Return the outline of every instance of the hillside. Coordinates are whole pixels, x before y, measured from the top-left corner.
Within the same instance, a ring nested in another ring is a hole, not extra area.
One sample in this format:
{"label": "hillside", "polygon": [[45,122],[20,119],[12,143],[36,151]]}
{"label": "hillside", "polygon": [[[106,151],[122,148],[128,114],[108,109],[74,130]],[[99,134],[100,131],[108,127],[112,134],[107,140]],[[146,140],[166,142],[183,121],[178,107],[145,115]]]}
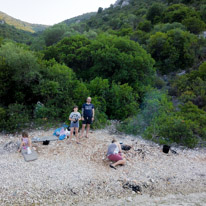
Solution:
{"label": "hillside", "polygon": [[42,31],[49,27],[48,25],[34,24],[33,24],[26,22],[20,20],[12,17],[3,12],[0,11],[0,23],[2,24],[7,23],[9,25],[13,26],[18,29],[26,31],[33,33],[35,32]]}
{"label": "hillside", "polygon": [[33,33],[23,30],[15,28],[14,26],[9,25],[5,23],[1,23],[0,26],[0,37],[2,37],[4,39],[8,39],[12,40],[16,42],[23,43],[29,43],[30,39],[33,38]]}
{"label": "hillside", "polygon": [[[205,146],[206,134],[206,95],[205,91],[206,85],[206,40],[200,36],[206,30],[206,3],[200,7],[200,3],[205,1],[165,0],[126,0],[117,2],[106,9],[99,8],[97,12],[82,15],[62,22],[34,35],[32,40],[28,39],[24,42],[31,47],[23,47],[11,42],[3,41],[0,50],[0,54],[3,58],[0,68],[4,72],[0,72],[0,97],[2,101],[0,105],[0,131],[12,131],[21,130],[33,120],[35,125],[42,124],[48,124],[53,121],[66,121],[73,105],[81,107],[87,96],[91,95],[97,111],[93,128],[102,128],[107,124],[107,120],[119,120],[124,123],[117,128],[122,132],[130,134],[140,134],[145,138],[150,139],[161,144],[176,144],[185,145],[192,148],[198,145]],[[10,31],[14,31],[14,27],[7,27],[8,34],[2,37],[9,36]],[[36,110],[39,100],[43,105],[39,111]]]}
{"label": "hillside", "polygon": [[89,19],[97,13],[95,12],[91,12],[89,13],[83,14],[69,19],[65,20],[62,22],[60,23],[64,23],[69,26],[70,25],[74,23],[79,23],[85,20]]}

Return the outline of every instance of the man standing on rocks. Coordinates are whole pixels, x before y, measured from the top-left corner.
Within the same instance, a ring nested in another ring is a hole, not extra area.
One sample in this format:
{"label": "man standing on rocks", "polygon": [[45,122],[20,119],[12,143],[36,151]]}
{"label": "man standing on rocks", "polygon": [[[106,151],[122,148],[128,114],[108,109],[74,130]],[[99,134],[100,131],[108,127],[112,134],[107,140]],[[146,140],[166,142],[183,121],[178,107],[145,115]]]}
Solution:
{"label": "man standing on rocks", "polygon": [[94,106],[91,102],[91,97],[88,97],[87,100],[87,102],[83,104],[82,109],[82,127],[81,134],[80,138],[82,138],[85,130],[86,125],[87,126],[86,131],[86,138],[88,138],[89,130],[90,130],[90,126],[94,120],[95,111]]}

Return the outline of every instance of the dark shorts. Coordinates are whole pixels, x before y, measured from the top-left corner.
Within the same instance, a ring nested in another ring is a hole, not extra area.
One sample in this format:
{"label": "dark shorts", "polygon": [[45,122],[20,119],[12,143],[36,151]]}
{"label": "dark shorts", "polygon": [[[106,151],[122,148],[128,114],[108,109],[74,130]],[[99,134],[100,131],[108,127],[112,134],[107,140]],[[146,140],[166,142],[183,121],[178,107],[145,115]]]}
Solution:
{"label": "dark shorts", "polygon": [[83,119],[82,124],[92,124],[92,117],[84,117],[84,121]]}
{"label": "dark shorts", "polygon": [[121,154],[122,153],[117,153],[119,154],[112,154],[108,156],[108,159],[112,161],[116,162],[120,160],[123,160],[123,158]]}

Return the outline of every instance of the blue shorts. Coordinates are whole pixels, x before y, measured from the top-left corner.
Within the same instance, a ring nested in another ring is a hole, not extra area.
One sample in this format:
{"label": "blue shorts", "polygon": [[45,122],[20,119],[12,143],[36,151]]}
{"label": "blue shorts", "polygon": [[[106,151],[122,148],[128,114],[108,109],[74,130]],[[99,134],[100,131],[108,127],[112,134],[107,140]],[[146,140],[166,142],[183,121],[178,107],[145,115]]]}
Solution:
{"label": "blue shorts", "polygon": [[75,122],[76,123],[72,122],[71,121],[70,128],[79,128],[79,121]]}
{"label": "blue shorts", "polygon": [[82,124],[92,124],[92,118],[93,117],[85,116],[83,122],[82,120]]}

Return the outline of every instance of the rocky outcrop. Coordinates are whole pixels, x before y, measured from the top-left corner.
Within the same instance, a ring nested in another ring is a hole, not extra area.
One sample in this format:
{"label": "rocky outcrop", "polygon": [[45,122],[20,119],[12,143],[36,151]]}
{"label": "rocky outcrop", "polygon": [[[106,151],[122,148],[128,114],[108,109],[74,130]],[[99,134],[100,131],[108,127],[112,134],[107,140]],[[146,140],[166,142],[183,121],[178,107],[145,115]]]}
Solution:
{"label": "rocky outcrop", "polygon": [[130,4],[130,0],[117,0],[114,5],[114,7],[120,6],[121,8]]}
{"label": "rocky outcrop", "polygon": [[4,20],[0,20],[0,24],[2,25],[6,23],[5,22]]}

